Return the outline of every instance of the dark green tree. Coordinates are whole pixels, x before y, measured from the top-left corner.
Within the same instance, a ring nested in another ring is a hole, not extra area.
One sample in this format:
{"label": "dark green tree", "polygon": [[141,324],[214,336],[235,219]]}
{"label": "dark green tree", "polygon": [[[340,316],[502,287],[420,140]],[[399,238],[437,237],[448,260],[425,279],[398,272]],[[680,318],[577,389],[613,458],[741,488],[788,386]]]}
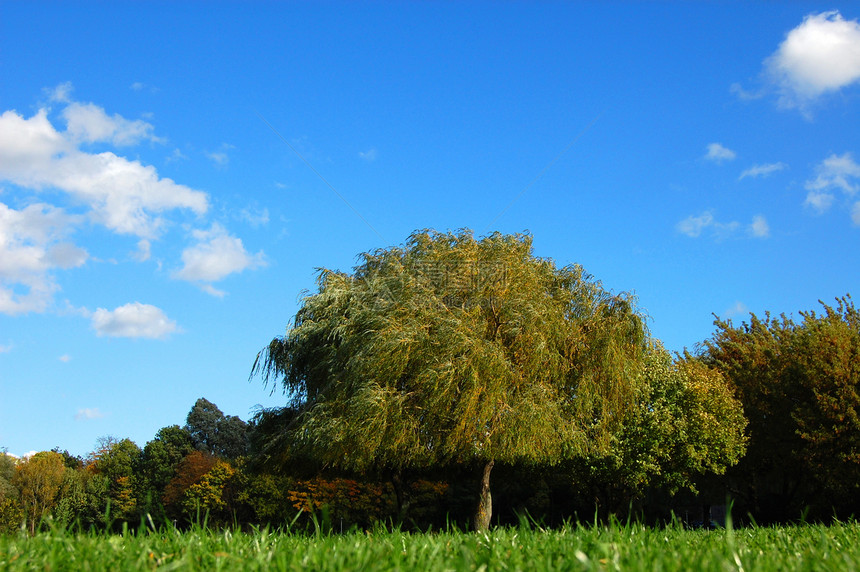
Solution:
{"label": "dark green tree", "polygon": [[99,439],[98,448],[90,455],[88,466],[92,473],[104,476],[109,484],[110,513],[113,518],[120,520],[128,520],[136,517],[139,507],[139,499],[136,493],[140,488],[136,482],[139,477],[139,470],[142,451],[134,442],[127,438],[121,440],[108,436]]}
{"label": "dark green tree", "polygon": [[160,428],[153,440],[149,441],[143,448],[139,471],[139,481],[141,489],[138,497],[143,504],[143,511],[154,517],[163,515],[163,508],[161,502],[166,486],[174,478],[178,466],[182,459],[194,449],[190,434],[184,429],[176,425]]}
{"label": "dark green tree", "polygon": [[190,434],[192,443],[196,449],[225,459],[234,459],[246,454],[248,447],[248,427],[246,423],[236,416],[225,416],[217,406],[204,398],[199,398],[188,414],[185,429]]}
{"label": "dark green tree", "polygon": [[767,314],[763,319],[751,314],[749,322],[736,327],[729,321],[716,320],[717,333],[705,343],[704,357],[720,369],[736,387],[749,423],[750,442],[747,454],[735,469],[730,471],[731,483],[746,508],[761,520],[786,520],[799,517],[803,510],[813,510],[811,515],[819,518],[856,513],[860,508],[860,317],[850,297],[845,295],[834,307],[822,303],[823,313],[800,312],[801,322],[781,314],[777,319]]}
{"label": "dark green tree", "polygon": [[352,274],[321,270],[318,293],[306,296],[291,328],[284,337],[275,338],[258,356],[251,374],[261,374],[266,383],[280,383],[299,414],[280,440],[288,455],[308,454],[334,466],[357,470],[388,469],[394,473],[448,464],[477,466],[480,485],[474,520],[475,529],[487,529],[491,515],[490,475],[495,462],[555,463],[564,458],[604,449],[632,394],[648,334],[632,296],[610,293],[578,266],[559,268],[550,260],[534,256],[531,236],[494,234],[477,241],[469,231],[445,234],[428,231],[413,234],[404,245],[365,254]]}

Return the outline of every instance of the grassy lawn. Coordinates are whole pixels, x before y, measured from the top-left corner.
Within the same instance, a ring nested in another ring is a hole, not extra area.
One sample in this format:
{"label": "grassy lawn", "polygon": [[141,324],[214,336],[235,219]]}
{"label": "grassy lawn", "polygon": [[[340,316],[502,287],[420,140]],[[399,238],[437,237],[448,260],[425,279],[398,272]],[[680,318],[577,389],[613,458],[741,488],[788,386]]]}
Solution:
{"label": "grassy lawn", "polygon": [[196,530],[189,532],[169,531],[115,535],[49,532],[30,537],[23,535],[0,536],[0,570],[411,570],[741,570],[748,571],[817,570],[860,570],[860,524],[844,524],[706,531],[676,528],[654,529],[637,525],[606,527],[570,527],[546,531],[530,528],[500,528],[485,534],[446,532],[423,534],[383,531],[311,536],[262,530],[255,533]]}

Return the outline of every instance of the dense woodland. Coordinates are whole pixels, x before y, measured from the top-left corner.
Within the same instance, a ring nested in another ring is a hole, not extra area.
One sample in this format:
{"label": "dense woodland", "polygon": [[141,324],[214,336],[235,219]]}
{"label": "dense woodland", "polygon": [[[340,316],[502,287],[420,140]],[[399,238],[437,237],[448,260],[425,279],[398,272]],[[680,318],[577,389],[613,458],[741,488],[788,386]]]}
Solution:
{"label": "dense woodland", "polygon": [[321,270],[316,293],[308,294],[286,335],[276,338],[259,353],[250,374],[284,391],[285,407],[260,411],[246,423],[201,397],[192,407],[183,425],[164,427],[142,447],[127,439],[104,437],[85,459],[55,448],[23,459],[0,453],[0,532],[60,525],[86,529],[202,522],[219,526],[368,527],[379,521],[423,529],[440,529],[450,524],[477,529],[518,521],[523,515],[546,524],[629,516],[658,524],[677,516],[707,524],[707,506],[732,503],[735,519],[763,523],[847,518],[860,512],[860,317],[849,295],[798,316],[751,316],[739,325],[716,319],[714,334],[693,352],[672,356],[649,333],[633,295],[611,293],[578,266],[560,268],[532,254],[530,236],[496,234],[477,240],[468,232],[442,234],[426,231],[413,234],[403,246],[365,254],[352,274]]}

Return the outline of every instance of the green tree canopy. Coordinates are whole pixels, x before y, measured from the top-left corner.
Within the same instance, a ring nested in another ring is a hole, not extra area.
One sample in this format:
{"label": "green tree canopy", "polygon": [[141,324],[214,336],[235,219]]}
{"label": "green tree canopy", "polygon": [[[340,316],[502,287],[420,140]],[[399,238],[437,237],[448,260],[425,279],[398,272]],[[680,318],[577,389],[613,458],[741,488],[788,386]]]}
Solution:
{"label": "green tree canopy", "polygon": [[142,451],[134,442],[127,438],[121,440],[108,436],[99,439],[98,449],[91,454],[89,460],[89,468],[93,473],[105,476],[108,480],[111,505],[111,514],[118,518],[126,519],[130,518],[138,507],[139,499],[136,493],[140,491],[140,487],[135,487],[135,480],[140,477],[139,472]]}
{"label": "green tree canopy", "polygon": [[36,528],[43,517],[47,516],[56,504],[66,469],[62,455],[49,451],[37,453],[19,462],[16,466],[16,471],[11,484],[19,491],[20,498],[31,534],[35,533]]}
{"label": "green tree canopy", "polygon": [[729,321],[716,320],[717,332],[705,345],[705,358],[718,367],[736,387],[749,422],[750,441],[748,453],[732,473],[734,487],[758,518],[778,520],[796,518],[803,509],[812,508],[816,517],[825,518],[834,514],[850,514],[860,510],[860,315],[848,295],[831,307],[822,302],[823,312],[800,312],[801,322],[786,316],[761,318],[751,315],[749,322],[736,327]]}
{"label": "green tree canopy", "polygon": [[188,414],[185,429],[190,435],[192,444],[199,450],[222,458],[233,459],[246,454],[248,447],[248,425],[236,416],[225,416],[221,410],[213,403],[203,398],[199,398]]}
{"label": "green tree canopy", "polygon": [[718,370],[687,354],[674,358],[656,341],[649,351],[642,370],[636,393],[622,425],[614,436],[609,450],[579,458],[575,464],[575,475],[581,484],[589,484],[595,497],[603,499],[605,512],[612,512],[627,509],[632,501],[652,487],[662,487],[672,494],[680,488],[695,489],[695,481],[702,475],[722,474],[743,456],[747,439],[744,432],[747,424],[740,401],[736,398],[732,387]]}
{"label": "green tree canopy", "polygon": [[286,454],[307,452],[332,465],[355,469],[386,468],[397,470],[451,463],[477,463],[482,467],[481,494],[474,525],[486,529],[490,514],[489,477],[494,461],[548,463],[605,447],[632,393],[648,334],[631,295],[611,293],[578,266],[556,267],[552,260],[535,257],[530,236],[495,233],[477,241],[469,231],[444,234],[426,230],[411,235],[405,245],[363,254],[352,274],[321,269],[316,293],[306,296],[287,335],[276,338],[259,354],[253,368],[268,383],[280,383],[299,414],[279,442]]}

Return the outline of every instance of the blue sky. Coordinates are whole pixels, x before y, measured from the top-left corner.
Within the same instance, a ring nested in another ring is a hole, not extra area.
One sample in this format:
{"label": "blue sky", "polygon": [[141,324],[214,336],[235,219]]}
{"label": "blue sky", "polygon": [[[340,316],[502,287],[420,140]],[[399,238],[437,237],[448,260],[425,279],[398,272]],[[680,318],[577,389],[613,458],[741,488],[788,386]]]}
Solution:
{"label": "blue sky", "polygon": [[691,348],[713,334],[713,314],[741,321],[751,312],[793,313],[856,290],[860,273],[860,11],[856,3],[273,3],[6,3],[0,4],[0,443],[15,455],[58,446],[79,455],[92,451],[99,436],[129,437],[142,446],[162,426],[182,423],[195,400],[203,395],[227,413],[248,419],[255,405],[273,406],[285,400],[247,377],[257,351],[287,328],[302,290],[314,288],[315,267],[350,270],[360,252],[402,243],[414,229],[532,232],[536,254],[561,264],[580,263],[610,290],[634,292],[650,318],[650,330],[672,350]]}

